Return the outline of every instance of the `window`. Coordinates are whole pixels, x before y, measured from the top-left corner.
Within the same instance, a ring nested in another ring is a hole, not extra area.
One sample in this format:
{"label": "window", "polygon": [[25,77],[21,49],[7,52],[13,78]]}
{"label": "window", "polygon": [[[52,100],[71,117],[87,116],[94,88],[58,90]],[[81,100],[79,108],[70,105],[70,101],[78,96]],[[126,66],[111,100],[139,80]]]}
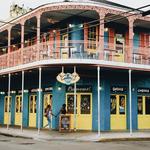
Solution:
{"label": "window", "polygon": [[116,43],[115,41],[116,45],[116,49],[119,54],[123,54],[124,44],[124,38],[122,34],[116,34]]}
{"label": "window", "polygon": [[22,97],[21,96],[17,96],[16,99],[16,113],[18,113],[22,112]]}
{"label": "window", "polygon": [[138,114],[143,114],[143,105],[142,96],[138,96]]}
{"label": "window", "polygon": [[150,114],[150,97],[145,97],[145,114]]}
{"label": "window", "polygon": [[30,96],[30,113],[36,113],[36,102],[37,96]]}
{"label": "window", "polygon": [[119,96],[119,114],[125,114],[125,96]]}
{"label": "window", "polygon": [[96,26],[88,28],[88,49],[96,49]]}
{"label": "window", "polygon": [[90,104],[90,95],[81,95],[81,105],[80,103],[81,110],[81,114],[90,114],[90,107],[91,109]]}
{"label": "window", "polygon": [[116,114],[116,103],[117,105],[116,101],[117,103],[116,99],[116,95],[111,95],[111,105],[110,106],[111,114]]}
{"label": "window", "polygon": [[[70,114],[74,114],[74,95],[67,95],[67,113]],[[77,102],[76,105],[77,107]]]}

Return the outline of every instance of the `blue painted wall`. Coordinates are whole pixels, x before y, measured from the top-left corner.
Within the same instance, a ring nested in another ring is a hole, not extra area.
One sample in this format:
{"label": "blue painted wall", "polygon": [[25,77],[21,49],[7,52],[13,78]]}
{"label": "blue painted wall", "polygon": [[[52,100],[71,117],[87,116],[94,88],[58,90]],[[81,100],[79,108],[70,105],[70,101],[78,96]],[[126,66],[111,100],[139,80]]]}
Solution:
{"label": "blue painted wall", "polygon": [[[59,125],[59,112],[61,108],[62,104],[64,104],[66,100],[66,94],[65,89],[66,91],[65,85],[64,85],[60,83],[56,82],[54,86],[53,87],[53,93],[52,91],[53,98],[52,105],[53,103],[52,108],[52,110],[55,115],[57,115],[56,119],[55,117],[53,117],[52,124],[52,128],[58,129]],[[61,90],[58,90],[59,85],[61,88]]]}
{"label": "blue painted wall", "polygon": [[4,124],[4,99],[5,95],[4,94],[0,94],[0,124]]}
{"label": "blue painted wall", "polygon": [[[111,95],[110,88],[112,86],[126,86],[127,88],[127,92],[123,94],[127,94],[127,128],[128,130],[130,125],[129,116],[130,116],[129,111],[128,85],[128,72],[126,71],[123,72],[115,70],[116,71],[110,70],[112,71],[102,71],[101,74],[101,88],[102,88],[100,92],[101,100],[101,111],[100,122],[101,130],[104,131],[110,130],[110,93]],[[58,114],[63,103],[65,103],[66,99],[66,86],[62,84],[57,82],[55,78],[56,74],[62,70],[60,69],[55,72],[55,74],[52,74],[52,72],[47,72],[42,74],[42,88],[52,86],[53,88],[52,95],[53,93],[53,101],[52,110],[55,115]],[[81,78],[77,85],[92,85],[92,98],[93,102],[92,106],[92,128],[95,132],[98,128],[98,123],[97,98],[97,76],[96,71],[94,72],[89,70],[87,71],[89,76],[92,76],[90,77],[82,76],[83,73],[85,76],[85,70],[80,70],[78,71],[81,76]],[[132,126],[134,130],[138,128],[137,123],[137,88],[140,87],[149,87],[150,85],[150,75],[148,75],[148,73],[143,72],[142,75],[138,73],[133,73],[132,76]],[[24,108],[23,117],[23,126],[28,128],[28,124],[29,120],[28,121],[29,114],[28,110],[29,106],[29,95],[32,93],[26,92],[28,93],[24,93],[24,105],[23,110]],[[0,117],[0,123],[3,123],[4,117],[3,119],[4,113],[4,95],[0,95]],[[15,94],[11,94],[12,96],[11,118],[11,122],[12,126],[14,124],[15,106]],[[33,79],[29,85],[29,81],[27,81],[26,86],[26,90],[28,88],[38,88],[38,80],[31,75],[32,79]],[[40,122],[41,122],[40,126],[42,127],[43,121],[43,98],[44,92],[42,92],[40,102],[41,106],[40,115],[41,119]],[[53,117],[52,126],[54,129],[58,129],[59,118],[57,117],[58,118]],[[37,95],[37,111],[38,109],[38,93],[36,93]],[[72,70],[66,70],[66,72],[72,72]],[[57,90],[59,86],[61,86],[61,90]],[[38,128],[38,118],[36,124]],[[27,80],[30,77],[26,77]],[[38,116],[38,110],[37,112],[37,118]],[[33,85],[31,87],[31,84],[35,84]]]}
{"label": "blue painted wall", "polygon": [[11,104],[11,125],[14,125],[15,123],[15,100],[16,94],[11,94],[12,101]]}
{"label": "blue painted wall", "polygon": [[[37,101],[36,110],[37,110],[36,117],[36,126],[38,129],[38,116],[40,112],[40,128],[44,127],[43,126],[43,92],[41,92],[40,99],[39,98],[39,92],[36,93],[37,97]],[[40,111],[38,111],[39,109],[39,100],[40,102]]]}
{"label": "blue painted wall", "polygon": [[29,99],[29,93],[28,92],[24,92],[24,96],[23,107],[23,111],[24,109],[23,114],[23,127],[28,127],[29,122],[28,117],[29,119],[29,111],[28,113],[29,107],[29,102],[28,97]]}

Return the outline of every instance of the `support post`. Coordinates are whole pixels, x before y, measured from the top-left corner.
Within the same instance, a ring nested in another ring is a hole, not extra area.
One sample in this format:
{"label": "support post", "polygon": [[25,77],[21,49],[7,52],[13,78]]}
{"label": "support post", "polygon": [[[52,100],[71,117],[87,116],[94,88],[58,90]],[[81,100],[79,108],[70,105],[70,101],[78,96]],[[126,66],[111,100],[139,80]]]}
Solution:
{"label": "support post", "polygon": [[132,135],[132,94],[131,87],[132,89],[131,85],[132,87],[131,83],[131,79],[132,81],[131,76],[131,70],[129,70],[129,100],[130,110],[129,108],[130,112],[130,135]]}
{"label": "support post", "polygon": [[11,108],[10,107],[10,86],[11,74],[9,72],[8,79],[8,97],[7,110],[8,116],[7,125],[7,129],[9,129],[10,122],[11,118],[10,113],[12,112],[9,112]]}
{"label": "support post", "polygon": [[39,67],[39,92],[38,90],[39,94],[39,98],[38,103],[39,101],[38,106],[38,134],[40,134],[40,122],[41,124],[40,117],[40,111],[41,105],[40,107],[41,94],[41,73],[42,69],[43,68]]}
{"label": "support post", "polygon": [[24,47],[24,22],[22,22],[21,25],[21,63],[22,65],[24,60],[23,59],[23,53],[24,49],[23,51]]}
{"label": "support post", "polygon": [[22,71],[22,102],[21,107],[22,105],[21,110],[22,110],[21,113],[22,111],[21,120],[21,131],[23,131],[23,111],[24,97],[24,71]]}
{"label": "support post", "polygon": [[40,21],[41,15],[39,13],[37,16],[37,42],[38,54],[38,58],[36,59],[40,60]]}
{"label": "support post", "polygon": [[[76,94],[76,83],[74,83],[74,131],[76,131],[76,102],[77,100],[76,97],[77,99]],[[76,67],[74,65],[74,72],[76,72]]]}
{"label": "support post", "polygon": [[97,94],[98,98],[98,136],[100,136],[101,135],[100,130],[100,68],[98,65],[97,70],[97,88],[98,94],[97,92],[98,96]]}

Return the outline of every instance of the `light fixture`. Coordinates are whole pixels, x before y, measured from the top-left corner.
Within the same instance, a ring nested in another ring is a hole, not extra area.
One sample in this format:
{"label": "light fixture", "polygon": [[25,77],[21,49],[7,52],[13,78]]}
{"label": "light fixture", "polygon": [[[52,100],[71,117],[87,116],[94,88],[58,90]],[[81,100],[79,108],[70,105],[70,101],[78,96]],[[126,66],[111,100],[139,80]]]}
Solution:
{"label": "light fixture", "polygon": [[73,24],[69,24],[69,27],[72,28],[76,25]]}
{"label": "light fixture", "polygon": [[12,91],[9,93],[14,94],[16,93],[16,91]]}
{"label": "light fixture", "polygon": [[28,90],[24,90],[24,93],[28,93],[29,91]]}
{"label": "light fixture", "polygon": [[2,51],[5,52],[6,52],[6,48],[3,48]]}
{"label": "light fixture", "polygon": [[78,26],[82,28],[83,26],[83,24],[81,24]]}
{"label": "light fixture", "polygon": [[100,92],[102,89],[101,85],[99,88]]}
{"label": "light fixture", "polygon": [[6,93],[4,92],[0,92],[0,94],[4,95]]}
{"label": "light fixture", "polygon": [[108,32],[108,28],[104,28],[104,31],[107,32]]}
{"label": "light fixture", "polygon": [[53,33],[56,33],[56,30],[53,30]]}
{"label": "light fixture", "polygon": [[53,24],[58,22],[59,21],[51,18],[47,18],[47,22]]}
{"label": "light fixture", "polygon": [[62,89],[61,86],[58,86],[58,90],[60,91]]}

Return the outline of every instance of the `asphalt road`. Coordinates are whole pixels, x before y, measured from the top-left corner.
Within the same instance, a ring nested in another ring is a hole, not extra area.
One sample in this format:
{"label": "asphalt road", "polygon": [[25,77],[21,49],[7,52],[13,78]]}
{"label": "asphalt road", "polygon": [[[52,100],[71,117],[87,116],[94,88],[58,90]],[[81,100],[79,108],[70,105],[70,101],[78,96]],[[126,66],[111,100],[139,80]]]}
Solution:
{"label": "asphalt road", "polygon": [[28,139],[18,138],[4,136],[0,135],[0,150],[109,150],[107,149],[116,150],[132,150],[130,149],[136,150],[150,150],[150,142],[148,141],[134,141],[114,142],[103,142],[105,143],[97,142],[84,142],[66,141],[45,141]]}

